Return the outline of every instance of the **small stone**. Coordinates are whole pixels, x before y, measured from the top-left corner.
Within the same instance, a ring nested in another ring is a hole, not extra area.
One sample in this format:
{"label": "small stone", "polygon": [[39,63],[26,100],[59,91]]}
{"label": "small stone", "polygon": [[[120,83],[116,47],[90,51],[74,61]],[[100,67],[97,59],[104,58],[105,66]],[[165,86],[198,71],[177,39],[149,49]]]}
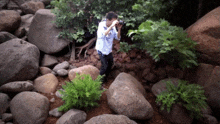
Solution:
{"label": "small stone", "polygon": [[61,77],[66,76],[68,75],[68,71],[65,69],[61,69],[57,71],[58,76],[63,76]]}
{"label": "small stone", "polygon": [[5,124],[5,122],[0,119],[0,124]]}
{"label": "small stone", "polygon": [[12,122],[8,122],[5,124],[14,124]]}
{"label": "small stone", "polygon": [[51,73],[55,76],[59,75],[55,72],[53,71],[52,71]]}
{"label": "small stone", "polygon": [[40,73],[43,75],[47,74],[52,72],[52,71],[50,68],[46,67],[40,67]]}
{"label": "small stone", "polygon": [[48,67],[52,66],[58,63],[58,61],[56,57],[51,55],[45,54],[41,63],[43,65],[41,66]]}
{"label": "small stone", "polygon": [[53,71],[57,72],[58,70],[63,69],[68,69],[69,67],[69,63],[66,61],[65,61],[61,63],[56,65],[53,69]]}
{"label": "small stone", "polygon": [[53,98],[49,101],[53,103],[54,101],[55,103],[55,98]]}
{"label": "small stone", "polygon": [[12,114],[10,113],[6,113],[2,114],[2,120],[5,122],[11,121],[13,118]]}
{"label": "small stone", "polygon": [[69,68],[69,69],[73,69],[78,68],[74,65],[70,65]]}
{"label": "small stone", "polygon": [[63,113],[58,111],[58,108],[56,108],[54,109],[50,111],[49,110],[49,115],[52,116],[56,117],[60,117],[64,114]]}
{"label": "small stone", "polygon": [[[59,91],[59,90],[57,91],[56,91],[55,95],[60,98],[62,97],[62,96]],[[59,89],[61,90],[65,91],[63,89]]]}

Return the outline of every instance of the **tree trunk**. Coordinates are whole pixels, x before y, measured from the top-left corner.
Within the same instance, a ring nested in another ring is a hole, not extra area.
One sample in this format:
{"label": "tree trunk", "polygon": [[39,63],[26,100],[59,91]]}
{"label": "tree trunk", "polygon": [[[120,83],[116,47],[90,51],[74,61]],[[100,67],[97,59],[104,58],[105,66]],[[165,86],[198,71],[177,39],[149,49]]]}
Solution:
{"label": "tree trunk", "polygon": [[75,61],[75,41],[73,41],[72,44],[72,50],[71,54],[70,59],[71,62]]}

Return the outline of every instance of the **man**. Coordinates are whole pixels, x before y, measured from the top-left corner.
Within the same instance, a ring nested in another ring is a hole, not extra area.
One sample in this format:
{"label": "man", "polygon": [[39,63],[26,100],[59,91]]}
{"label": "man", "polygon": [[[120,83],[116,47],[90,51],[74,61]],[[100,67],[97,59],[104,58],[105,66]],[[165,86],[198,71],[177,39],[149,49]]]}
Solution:
{"label": "man", "polygon": [[[106,20],[103,21],[99,23],[99,24],[97,32],[97,37],[96,48],[100,58],[101,62],[100,76],[101,75],[105,75],[104,80],[103,78],[102,82],[106,82],[106,79],[108,75],[110,72],[111,68],[113,64],[113,58],[112,51],[113,41],[114,39],[119,40],[120,40],[121,31],[122,25],[120,25],[118,20],[118,15],[111,11],[106,14]],[[118,32],[116,29],[117,26]]]}

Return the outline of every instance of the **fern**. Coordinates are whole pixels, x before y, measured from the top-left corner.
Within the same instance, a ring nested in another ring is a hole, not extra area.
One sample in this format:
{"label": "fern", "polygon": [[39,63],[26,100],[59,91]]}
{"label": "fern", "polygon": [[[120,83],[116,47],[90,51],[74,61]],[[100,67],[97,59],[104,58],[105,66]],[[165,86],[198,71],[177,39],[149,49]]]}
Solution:
{"label": "fern", "polygon": [[147,20],[140,25],[137,30],[129,30],[128,35],[132,36],[132,40],[135,41],[136,46],[140,49],[147,50],[155,61],[159,61],[161,59],[176,67],[181,67],[182,69],[189,68],[193,67],[198,65],[197,61],[197,57],[195,51],[195,46],[197,43],[189,38],[187,38],[187,33],[180,27],[175,26],[171,26],[170,23],[164,20],[157,21]]}
{"label": "fern", "polygon": [[92,80],[91,76],[89,75],[84,75],[86,74],[81,75],[77,74],[75,78],[71,81],[65,83],[67,84],[62,86],[64,90],[59,90],[59,91],[62,95],[62,100],[66,102],[61,106],[57,109],[60,111],[66,111],[72,108],[72,107],[81,108],[87,108],[91,107],[98,106],[98,105],[97,101],[100,100],[101,95],[104,90],[101,90],[101,84],[100,79],[103,77],[99,75],[96,80]]}
{"label": "fern", "polygon": [[158,103],[162,103],[161,108],[162,111],[166,107],[168,112],[170,112],[171,108],[174,103],[179,103],[183,105],[189,112],[190,110],[190,116],[197,119],[201,117],[202,117],[201,110],[201,108],[205,108],[207,107],[206,98],[204,94],[204,91],[201,86],[200,86],[196,84],[187,84],[187,82],[180,79],[177,87],[175,86],[169,81],[166,82],[167,91],[165,91],[158,95],[156,101]]}

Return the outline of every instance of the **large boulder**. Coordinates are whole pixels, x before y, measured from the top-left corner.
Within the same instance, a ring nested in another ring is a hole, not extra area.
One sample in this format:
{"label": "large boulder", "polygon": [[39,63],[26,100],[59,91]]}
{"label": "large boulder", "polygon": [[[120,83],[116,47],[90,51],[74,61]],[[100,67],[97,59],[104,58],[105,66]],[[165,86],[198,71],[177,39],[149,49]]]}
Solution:
{"label": "large boulder", "polygon": [[192,40],[196,41],[198,44],[196,48],[201,54],[201,57],[199,57],[207,62],[212,63],[214,63],[220,65],[220,41],[219,43],[220,37],[220,17],[219,19],[220,13],[220,7],[217,7],[217,8],[208,13],[192,25],[186,29],[188,36],[192,38]]}
{"label": "large boulder", "polygon": [[92,118],[84,123],[85,124],[137,124],[135,121],[131,120],[127,117],[123,115],[116,115],[106,114],[102,114],[104,115],[100,115]]}
{"label": "large boulder", "polygon": [[0,116],[4,113],[5,113],[8,107],[9,107],[10,99],[8,95],[3,93],[0,93]]}
{"label": "large boulder", "polygon": [[48,54],[51,54],[56,53],[60,51],[64,48],[69,44],[69,41],[63,39],[58,37],[58,36],[61,31],[61,29],[56,28],[54,23],[51,21],[55,21],[55,16],[52,12],[51,14],[51,10],[45,9],[41,9],[36,12],[33,20],[30,26],[28,37],[28,41],[31,43],[35,44],[40,50]]}
{"label": "large boulder", "polygon": [[5,59],[0,59],[0,75],[1,79],[0,82],[0,86],[8,82],[17,81],[23,81],[28,80],[33,78],[37,75],[38,71],[39,63],[39,58],[40,54],[39,50],[36,46],[25,41],[17,38],[8,41],[4,43],[0,44],[0,58],[4,58]]}
{"label": "large boulder", "polygon": [[48,115],[49,109],[49,102],[48,98],[38,93],[34,92],[21,92],[12,99],[10,103],[10,109],[14,119],[18,124],[43,124],[43,123],[46,119]]}
{"label": "large boulder", "polygon": [[153,115],[153,109],[151,105],[146,99],[146,92],[144,88],[141,84],[141,83],[137,81],[134,77],[129,74],[125,73],[120,73],[116,78],[112,84],[110,86],[107,92],[107,97],[108,103],[111,109],[112,109],[118,114],[124,115],[130,118],[143,120],[151,118]]}
{"label": "large boulder", "polygon": [[56,88],[58,84],[58,79],[52,74],[51,73],[41,76],[34,80],[34,88],[38,91],[44,93],[51,93],[55,92]]}
{"label": "large boulder", "polygon": [[85,75],[89,74],[92,78],[94,80],[95,80],[99,74],[99,72],[98,68],[94,67],[96,66],[88,65],[84,65],[86,66],[78,67],[80,68],[71,69],[68,74],[69,79],[72,80],[74,79],[77,73],[81,75],[83,74],[87,74]]}
{"label": "large boulder", "polygon": [[[182,105],[178,104],[174,104],[173,106],[172,104],[171,111],[168,113],[165,108],[163,111],[160,111],[164,117],[165,116],[170,122],[177,124],[191,124],[193,120],[189,115],[186,109]],[[178,80],[180,79],[174,78],[167,78],[169,79],[165,79],[160,81],[152,86],[152,89],[151,89],[154,95],[156,96],[165,91],[167,91],[166,84],[167,81],[169,81],[176,86],[178,85]]]}
{"label": "large boulder", "polygon": [[0,31],[14,32],[15,30],[19,28],[21,21],[21,17],[18,12],[17,12],[13,10],[3,10],[1,11],[0,12]]}
{"label": "large boulder", "polygon": [[45,7],[43,3],[42,2],[38,2],[30,1],[29,2],[25,2],[25,3],[21,5],[21,10],[26,14],[35,14],[37,10],[41,9],[45,9]]}
{"label": "large boulder", "polygon": [[87,116],[85,112],[80,110],[75,109],[71,109],[68,111],[57,120],[56,124],[83,124],[86,120],[86,118]]}
{"label": "large boulder", "polygon": [[12,39],[16,38],[18,38],[10,33],[3,31],[1,32],[0,33],[0,44]]}

